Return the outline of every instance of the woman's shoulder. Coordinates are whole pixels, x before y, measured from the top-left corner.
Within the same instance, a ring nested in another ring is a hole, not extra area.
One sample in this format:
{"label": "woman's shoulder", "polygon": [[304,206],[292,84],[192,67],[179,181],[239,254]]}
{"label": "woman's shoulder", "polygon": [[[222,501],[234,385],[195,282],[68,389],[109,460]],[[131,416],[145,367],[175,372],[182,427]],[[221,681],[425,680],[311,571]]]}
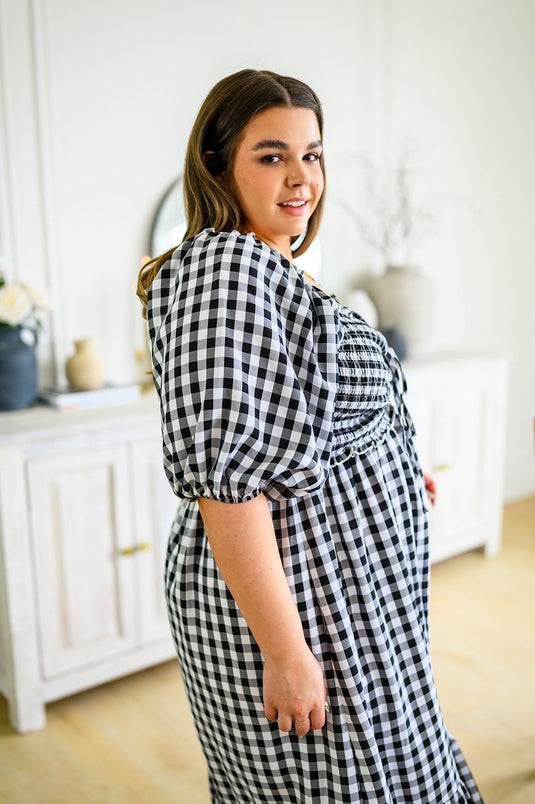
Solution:
{"label": "woman's shoulder", "polygon": [[212,229],[205,230],[183,242],[162,266],[151,287],[149,294],[149,309],[155,320],[159,320],[172,309],[189,309],[197,303],[210,303],[212,309],[220,305],[227,306],[232,299],[249,300],[253,306],[275,305],[278,315],[300,308],[303,316],[307,315],[310,308],[310,300],[305,288],[306,282],[294,265],[281,254],[268,246],[252,233],[242,234],[236,231],[218,232]]}
{"label": "woman's shoulder", "polygon": [[253,233],[243,234],[237,231],[225,232],[217,232],[213,229],[205,229],[181,244],[172,255],[170,261],[177,268],[209,269],[215,271],[227,269],[242,271],[249,269],[260,270],[268,267],[272,272],[279,267],[289,273],[294,270],[292,264],[281,254],[268,246]]}
{"label": "woman's shoulder", "polygon": [[226,232],[217,232],[213,229],[205,229],[179,245],[161,268],[155,280],[153,291],[172,293],[180,285],[185,292],[207,284],[214,290],[219,283],[224,289],[232,279],[247,287],[253,293],[263,287],[268,292],[280,295],[290,294],[299,296],[304,293],[303,278],[295,266],[281,254],[268,246],[253,233],[245,234],[236,231]]}

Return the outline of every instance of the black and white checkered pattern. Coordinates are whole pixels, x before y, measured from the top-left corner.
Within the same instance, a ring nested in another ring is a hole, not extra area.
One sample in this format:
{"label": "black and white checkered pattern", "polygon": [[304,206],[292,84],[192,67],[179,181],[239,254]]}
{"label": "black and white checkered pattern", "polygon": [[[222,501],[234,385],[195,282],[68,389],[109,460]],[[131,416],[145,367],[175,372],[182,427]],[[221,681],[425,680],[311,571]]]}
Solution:
{"label": "black and white checkered pattern", "polygon": [[[161,401],[164,465],[173,490],[181,499],[170,538],[166,570],[166,585],[171,626],[197,731],[208,763],[214,804],[335,804],[369,802],[377,804],[481,802],[480,795],[458,747],[445,728],[437,700],[429,658],[428,617],[429,556],[424,482],[412,441],[412,426],[403,402],[404,380],[399,364],[381,336],[354,313],[309,284],[292,264],[251,235],[206,231],[181,246],[155,279],[149,295],[149,325],[155,380]],[[262,702],[262,657],[215,564],[194,498],[202,496],[229,502],[250,500],[261,491],[268,497],[285,572],[300,613],[307,641],[324,669],[331,709],[325,727],[300,740],[265,719]]]}

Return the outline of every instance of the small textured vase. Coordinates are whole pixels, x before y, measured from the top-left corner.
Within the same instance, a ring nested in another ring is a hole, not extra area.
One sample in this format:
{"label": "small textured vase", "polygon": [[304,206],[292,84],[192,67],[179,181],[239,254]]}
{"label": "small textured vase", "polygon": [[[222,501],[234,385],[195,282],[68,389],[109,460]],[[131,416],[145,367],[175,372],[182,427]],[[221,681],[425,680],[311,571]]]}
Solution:
{"label": "small textured vase", "polygon": [[65,370],[68,382],[74,389],[82,391],[94,390],[102,386],[103,380],[104,370],[102,361],[95,351],[94,344],[92,339],[74,340],[75,352],[66,362]]}
{"label": "small textured vase", "polygon": [[414,267],[389,266],[383,275],[372,280],[369,287],[369,293],[379,312],[379,327],[382,332],[396,330],[405,342],[408,357],[416,357],[432,352],[436,345],[437,316],[436,311],[436,296],[434,283]]}
{"label": "small textured vase", "polygon": [[[24,409],[32,405],[37,395],[37,366],[35,342],[35,337],[32,333],[34,342],[32,346],[22,338],[23,327],[14,327],[0,326],[0,410],[4,411]],[[32,331],[27,330],[27,334]]]}

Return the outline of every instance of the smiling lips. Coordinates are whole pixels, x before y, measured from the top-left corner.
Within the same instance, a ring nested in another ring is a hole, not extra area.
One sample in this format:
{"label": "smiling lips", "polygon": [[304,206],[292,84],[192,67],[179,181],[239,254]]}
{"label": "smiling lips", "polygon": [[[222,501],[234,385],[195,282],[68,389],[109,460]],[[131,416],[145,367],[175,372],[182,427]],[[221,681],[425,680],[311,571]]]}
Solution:
{"label": "smiling lips", "polygon": [[306,198],[296,198],[280,203],[277,205],[287,213],[293,215],[300,215],[308,204],[310,199]]}

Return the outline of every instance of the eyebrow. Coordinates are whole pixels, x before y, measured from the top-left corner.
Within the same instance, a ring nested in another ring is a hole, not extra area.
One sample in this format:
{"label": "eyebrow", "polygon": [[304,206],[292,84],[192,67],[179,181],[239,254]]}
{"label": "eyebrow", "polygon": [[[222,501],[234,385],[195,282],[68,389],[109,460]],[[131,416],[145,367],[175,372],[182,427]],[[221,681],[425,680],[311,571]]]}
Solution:
{"label": "eyebrow", "polygon": [[[258,142],[252,147],[251,151],[256,151],[273,148],[275,149],[288,151],[290,148],[288,144],[281,140],[271,139],[267,139]],[[321,147],[322,145],[321,140],[317,140],[308,144],[305,150],[309,150]]]}

